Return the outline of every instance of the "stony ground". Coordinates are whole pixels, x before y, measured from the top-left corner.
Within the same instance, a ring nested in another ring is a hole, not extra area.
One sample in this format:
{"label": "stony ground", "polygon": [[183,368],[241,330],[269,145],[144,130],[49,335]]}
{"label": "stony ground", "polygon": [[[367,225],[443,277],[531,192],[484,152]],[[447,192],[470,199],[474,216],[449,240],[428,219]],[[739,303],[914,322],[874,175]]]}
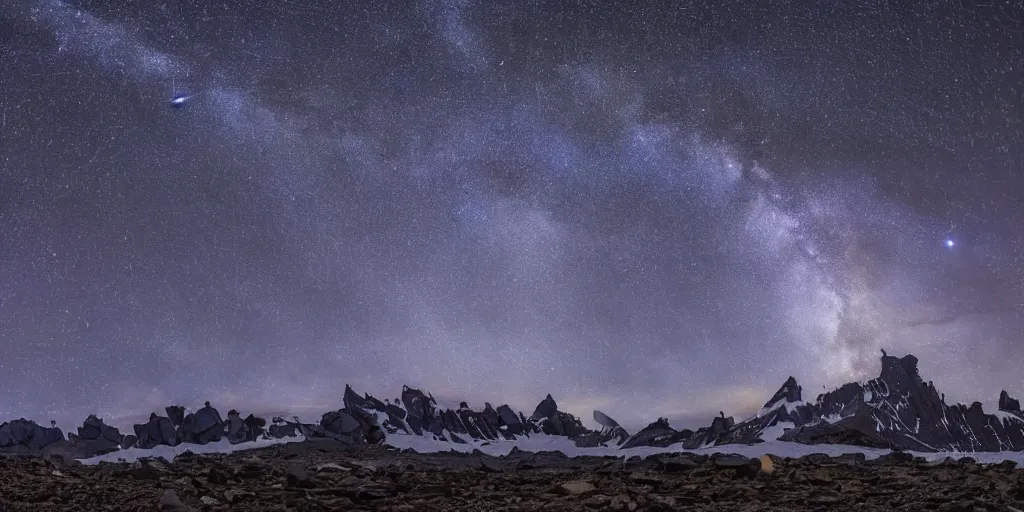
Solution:
{"label": "stony ground", "polygon": [[628,460],[608,458],[567,458],[557,453],[515,452],[507,456],[402,453],[378,446],[353,449],[322,441],[287,444],[265,449],[214,456],[183,456],[170,463],[162,461],[84,466],[26,457],[0,457],[0,511],[182,511],[205,510],[281,511],[374,510],[441,511],[596,510],[715,510],[744,511],[919,510],[1024,512],[1024,472],[1009,464],[982,467],[968,460],[927,463],[898,455],[872,462],[855,455],[833,458],[822,455],[793,459],[674,455]]}

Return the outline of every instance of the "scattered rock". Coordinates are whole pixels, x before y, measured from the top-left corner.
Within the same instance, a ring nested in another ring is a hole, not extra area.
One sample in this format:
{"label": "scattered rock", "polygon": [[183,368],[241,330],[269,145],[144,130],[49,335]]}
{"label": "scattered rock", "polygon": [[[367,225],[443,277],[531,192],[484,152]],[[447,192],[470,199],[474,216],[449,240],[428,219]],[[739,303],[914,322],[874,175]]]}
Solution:
{"label": "scattered rock", "polygon": [[351,468],[344,467],[338,464],[334,463],[328,463],[317,466],[316,471],[319,473],[347,472],[351,471]]}
{"label": "scattered rock", "polygon": [[592,483],[585,481],[571,481],[561,484],[559,487],[560,492],[570,495],[581,495],[597,491],[596,488]]}
{"label": "scattered rock", "polygon": [[173,490],[166,490],[163,494],[158,503],[161,511],[170,512],[192,512],[194,509],[184,504]]}
{"label": "scattered rock", "polygon": [[687,455],[683,455],[669,456],[658,459],[664,471],[671,473],[675,472],[688,471],[702,467],[703,463],[692,456]]}
{"label": "scattered rock", "polygon": [[607,505],[610,510],[621,511],[627,511],[631,512],[637,510],[638,505],[635,501],[631,500],[629,496],[624,494],[613,496]]}
{"label": "scattered rock", "polygon": [[748,478],[755,477],[761,472],[761,459],[753,459],[737,455],[723,455],[713,459],[714,467],[718,469],[727,469],[734,470],[737,476]]}
{"label": "scattered rock", "polygon": [[[504,458],[462,453],[419,454],[403,452],[376,445],[348,445],[328,441],[290,444],[246,452],[180,457],[171,462],[153,458],[135,463],[54,466],[38,458],[9,458],[0,467],[0,503],[26,503],[25,510],[195,510],[352,510],[560,510],[571,509],[635,511],[697,510],[712,507],[725,510],[783,510],[792,511],[852,509],[885,510],[902,505],[910,509],[1009,510],[1024,501],[1024,473],[1008,464],[984,465],[969,461],[930,466],[918,459],[890,458],[884,463],[853,465],[837,462],[843,457],[802,459],[682,454],[649,457],[624,464],[615,458],[593,457],[568,458],[556,452],[536,453],[517,451]],[[484,464],[508,465],[504,471],[481,471]],[[529,459],[533,469],[511,469],[516,462]]]}
{"label": "scattered rock", "polygon": [[497,461],[493,460],[490,457],[484,456],[480,458],[479,465],[480,469],[485,472],[492,473],[500,473],[504,471],[504,469]]}
{"label": "scattered rock", "polygon": [[286,483],[290,486],[307,489],[314,487],[314,483],[310,478],[305,468],[300,465],[293,465],[287,470],[286,477]]}

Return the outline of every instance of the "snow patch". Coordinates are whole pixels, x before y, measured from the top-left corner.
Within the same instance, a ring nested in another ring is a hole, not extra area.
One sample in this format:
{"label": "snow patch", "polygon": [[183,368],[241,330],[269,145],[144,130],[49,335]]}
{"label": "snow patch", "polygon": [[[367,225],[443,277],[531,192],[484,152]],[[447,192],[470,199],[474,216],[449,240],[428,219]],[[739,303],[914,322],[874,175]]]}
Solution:
{"label": "snow patch", "polygon": [[[751,445],[706,445],[696,449],[684,449],[681,443],[667,447],[637,447],[623,450],[613,446],[584,448],[576,447],[573,441],[564,437],[538,434],[513,440],[486,441],[467,439],[466,445],[439,440],[426,436],[394,434],[387,437],[386,445],[399,449],[411,448],[420,453],[458,452],[469,453],[475,450],[494,456],[507,455],[515,447],[529,452],[558,451],[570,457],[587,456],[610,456],[624,458],[638,456],[642,458],[654,455],[685,452],[698,454],[731,453],[754,458],[767,454],[783,457],[799,457],[815,453],[822,453],[832,456],[862,452],[869,460],[892,452],[888,450],[845,445],[809,445],[775,440],[794,424],[787,422],[779,422],[761,432],[764,442]],[[134,462],[140,459],[161,457],[170,461],[187,451],[198,454],[228,453],[262,448],[280,444],[306,440],[302,436],[277,440],[266,439],[232,445],[226,440],[204,445],[182,444],[175,447],[161,446],[151,449],[132,448],[82,460],[82,464],[93,465],[102,462]],[[931,461],[968,456],[986,464],[1012,460],[1024,466],[1024,452],[946,452],[935,453],[909,452]]]}
{"label": "snow patch", "polygon": [[1024,418],[1021,417],[1009,412],[1000,410],[993,413],[991,413],[995,416],[1000,419],[1002,423],[1015,422],[1013,421],[1024,423]]}
{"label": "snow patch", "polygon": [[[576,447],[573,441],[563,437],[536,434],[512,441],[484,441],[468,440],[467,444],[456,444],[433,440],[419,436],[395,435],[388,437],[386,444],[399,449],[411,448],[419,453],[431,453],[455,451],[469,453],[475,450],[494,456],[508,455],[513,447],[532,452],[547,451],[558,451],[570,457],[587,456],[610,456],[624,458],[635,456],[644,457],[667,453],[693,453],[697,454],[730,453],[754,458],[767,454],[783,457],[800,457],[814,453],[822,453],[832,456],[854,453],[863,453],[869,460],[891,453],[891,450],[844,445],[806,445],[798,443],[764,439],[764,442],[751,445],[709,445],[696,449],[684,449],[681,443],[667,447],[640,447],[621,449],[614,447],[598,447],[584,448]],[[935,453],[908,452],[931,461],[941,461],[948,457],[969,456],[984,464],[995,464],[1009,459],[1024,465],[1024,452],[993,452],[953,453],[948,451]],[[792,423],[781,422],[764,432],[771,434],[768,430],[792,428]]]}
{"label": "snow patch", "polygon": [[795,424],[792,422],[776,422],[775,425],[766,428],[761,432],[760,437],[763,441],[775,441],[785,433],[789,429],[795,428]]}
{"label": "snow patch", "polygon": [[805,401],[788,402],[781,400],[768,407],[762,408],[757,414],[756,418],[761,418],[765,417],[781,408],[785,408],[787,412],[790,412],[801,406],[806,405]]}
{"label": "snow patch", "polygon": [[247,442],[232,444],[226,439],[203,445],[197,444],[183,443],[173,447],[165,445],[160,445],[151,449],[144,449],[135,447],[121,450],[85,459],[78,460],[85,465],[93,465],[102,462],[134,462],[140,459],[161,457],[169,461],[187,451],[198,454],[228,453],[263,448],[270,446],[306,440],[304,436],[298,436],[279,439],[260,439],[253,442]]}
{"label": "snow patch", "polygon": [[844,418],[839,414],[830,414],[832,415],[824,416],[820,419],[828,424],[832,424],[838,422]]}

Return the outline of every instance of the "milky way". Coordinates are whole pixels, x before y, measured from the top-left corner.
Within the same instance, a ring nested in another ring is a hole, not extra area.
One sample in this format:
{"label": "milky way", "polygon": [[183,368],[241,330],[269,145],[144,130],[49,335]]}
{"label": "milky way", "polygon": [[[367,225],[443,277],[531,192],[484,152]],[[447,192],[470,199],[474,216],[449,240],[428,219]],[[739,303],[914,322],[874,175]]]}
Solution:
{"label": "milky way", "polygon": [[663,416],[698,424],[722,410],[739,416],[756,410],[790,374],[804,384],[805,395],[877,374],[880,350],[918,355],[923,373],[953,400],[993,401],[1002,387],[1020,396],[1024,342],[1022,254],[1024,211],[1024,8],[1019,1],[993,7],[899,6],[884,2],[806,7],[645,3],[645,7],[448,1],[350,7],[326,2],[119,2],[16,0],[0,7],[0,130],[0,417],[76,418],[93,411],[112,418],[202,400],[267,411],[337,408],[345,382],[387,398],[409,383],[447,399],[504,402],[529,410],[548,393],[577,415],[598,407],[629,426]]}

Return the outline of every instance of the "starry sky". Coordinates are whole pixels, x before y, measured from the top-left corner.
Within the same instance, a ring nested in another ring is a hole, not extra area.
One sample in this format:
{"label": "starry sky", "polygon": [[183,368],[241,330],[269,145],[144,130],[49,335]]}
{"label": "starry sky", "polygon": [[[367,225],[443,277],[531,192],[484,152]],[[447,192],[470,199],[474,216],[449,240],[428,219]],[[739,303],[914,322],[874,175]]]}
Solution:
{"label": "starry sky", "polygon": [[922,372],[953,400],[994,402],[1001,388],[1022,396],[1024,264],[1024,7],[1020,0],[993,2],[666,2],[638,3],[434,0],[399,2],[255,1],[3,0],[0,23],[0,417],[81,418],[92,411],[115,418],[181,403],[263,410],[337,409],[345,382],[383,398],[397,397],[403,383],[422,387],[443,400],[506,403],[529,412],[547,393],[588,422],[595,407],[633,428],[663,415],[696,427],[721,411],[742,416],[756,410],[790,374],[804,385],[805,399],[845,382],[877,376],[880,352],[918,355]]}

